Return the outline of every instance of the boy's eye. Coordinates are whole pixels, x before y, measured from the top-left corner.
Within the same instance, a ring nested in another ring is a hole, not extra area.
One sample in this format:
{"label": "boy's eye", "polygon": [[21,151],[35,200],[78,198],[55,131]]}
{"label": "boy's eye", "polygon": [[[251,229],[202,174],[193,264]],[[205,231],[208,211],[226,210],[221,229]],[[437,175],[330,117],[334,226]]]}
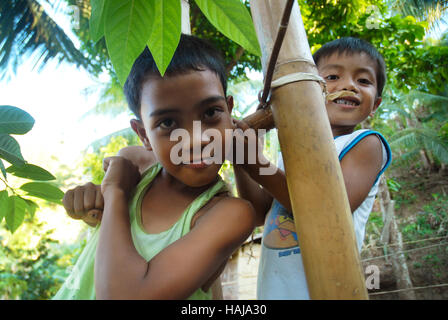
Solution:
{"label": "boy's eye", "polygon": [[166,119],[162,121],[159,124],[159,126],[163,129],[172,129],[174,127],[175,123],[176,122],[172,119]]}
{"label": "boy's eye", "polygon": [[206,119],[210,119],[215,117],[219,115],[217,114],[222,111],[220,109],[216,107],[213,107],[208,109],[204,112],[204,116]]}
{"label": "boy's eye", "polygon": [[329,81],[333,80],[337,80],[338,78],[338,76],[336,75],[329,75],[325,77],[325,80],[331,80]]}
{"label": "boy's eye", "polygon": [[362,78],[358,80],[360,83],[365,84],[372,84],[372,82],[368,79],[364,78]]}

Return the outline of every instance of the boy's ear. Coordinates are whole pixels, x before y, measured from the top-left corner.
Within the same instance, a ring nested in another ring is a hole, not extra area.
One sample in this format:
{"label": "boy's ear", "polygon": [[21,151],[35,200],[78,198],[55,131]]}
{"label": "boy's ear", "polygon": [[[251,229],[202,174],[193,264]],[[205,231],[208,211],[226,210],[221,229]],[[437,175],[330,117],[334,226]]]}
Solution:
{"label": "boy's ear", "polygon": [[136,134],[138,135],[144,146],[147,150],[151,151],[152,149],[150,142],[147,136],[146,131],[143,124],[141,120],[133,119],[131,119],[130,123],[131,127]]}
{"label": "boy's ear", "polygon": [[377,97],[374,103],[374,105],[370,114],[370,116],[372,116],[373,117],[375,113],[382,101],[382,97]]}
{"label": "boy's ear", "polygon": [[228,106],[229,113],[230,115],[234,106],[234,101],[233,96],[230,95],[226,97],[227,104]]}

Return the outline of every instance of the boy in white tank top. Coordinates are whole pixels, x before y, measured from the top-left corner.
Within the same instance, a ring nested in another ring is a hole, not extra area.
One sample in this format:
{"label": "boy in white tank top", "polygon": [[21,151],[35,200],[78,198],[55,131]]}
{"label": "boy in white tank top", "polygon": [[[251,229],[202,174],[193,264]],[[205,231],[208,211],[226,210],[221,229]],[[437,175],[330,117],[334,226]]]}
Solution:
{"label": "boy in white tank top", "polygon": [[[381,95],[386,79],[385,64],[383,58],[371,44],[356,38],[342,38],[326,44],[314,54],[314,59],[320,75],[325,79],[329,95],[326,102],[326,107],[340,162],[352,213],[358,249],[361,250],[367,220],[372,208],[381,175],[391,162],[391,152],[388,143],[380,133],[370,130],[354,130],[357,125],[374,114],[381,102]],[[238,190],[240,196],[252,202],[256,211],[258,225],[264,224],[264,230],[258,276],[257,293],[258,299],[309,299],[309,295],[301,255],[300,246],[295,229],[283,165],[281,158],[278,165],[280,169],[273,176],[261,176],[259,168],[268,161],[261,155],[257,164],[234,165]],[[245,123],[238,121],[238,126],[243,130],[248,128]]]}

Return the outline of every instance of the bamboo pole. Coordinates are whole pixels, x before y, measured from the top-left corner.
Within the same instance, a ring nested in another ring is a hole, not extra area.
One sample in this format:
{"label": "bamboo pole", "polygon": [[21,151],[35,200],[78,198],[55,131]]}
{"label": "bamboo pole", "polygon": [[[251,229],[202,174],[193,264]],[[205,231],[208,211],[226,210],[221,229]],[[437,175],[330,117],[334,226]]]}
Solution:
{"label": "bamboo pole", "polygon": [[[356,245],[352,218],[343,178],[326,112],[321,86],[313,81],[302,81],[288,84],[273,90],[272,97],[272,110],[281,146],[295,223],[302,254],[309,291],[311,299],[368,299],[364,278]],[[297,2],[295,1],[288,28],[279,56],[274,74],[273,80],[285,75],[296,72],[307,72],[317,74],[317,70],[313,62]],[[262,52],[262,65],[265,72],[286,1],[270,0],[251,0],[251,11]]]}

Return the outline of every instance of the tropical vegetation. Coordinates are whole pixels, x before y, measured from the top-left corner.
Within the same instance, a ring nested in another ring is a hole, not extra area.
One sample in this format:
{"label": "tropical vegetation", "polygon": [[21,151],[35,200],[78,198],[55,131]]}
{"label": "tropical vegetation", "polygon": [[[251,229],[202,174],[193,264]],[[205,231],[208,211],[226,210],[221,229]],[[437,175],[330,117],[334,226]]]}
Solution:
{"label": "tropical vegetation", "polygon": [[[448,3],[443,1],[401,0],[397,1],[379,0],[298,0],[311,51],[317,50],[322,44],[341,36],[355,36],[371,41],[386,59],[388,79],[381,107],[374,117],[361,125],[380,131],[391,143],[394,159],[393,165],[388,174],[388,186],[396,207],[401,229],[406,241],[417,241],[430,237],[445,237],[448,223],[446,212],[448,201],[444,188],[448,183],[448,32],[431,39],[427,35],[446,25]],[[108,80],[101,89],[101,97],[93,113],[108,113],[112,115],[128,112],[121,88],[135,58],[146,44],[156,57],[159,70],[163,75],[180,35],[180,0],[153,1],[129,0],[109,2],[104,0],[12,0],[0,2],[0,76],[13,78],[16,67],[26,59],[33,59],[40,70],[51,60],[77,65],[96,77],[106,74]],[[60,186],[41,181],[58,178],[58,171],[51,174],[44,169],[27,163],[20,155],[20,149],[11,134],[24,134],[32,128],[33,119],[13,106],[0,106],[0,157],[11,165],[6,167],[1,159],[0,206],[0,239],[2,243],[0,257],[0,297],[7,299],[49,299],[67,274],[66,268],[73,263],[83,244],[82,240],[65,247],[51,239],[51,232],[44,232],[34,216],[42,207],[60,204],[61,195],[56,189]],[[250,2],[245,0],[190,0],[190,21],[192,33],[209,40],[222,51],[231,84],[229,90],[236,98],[235,117],[242,117],[253,111],[257,94],[261,87],[261,81],[248,79],[248,72],[261,72],[258,46],[250,19]],[[101,161],[103,157],[114,154],[124,146],[138,143],[136,136],[126,128],[92,143],[81,164],[85,175],[96,183],[100,183],[102,176]],[[67,19],[75,19],[66,8],[78,7],[77,24],[69,33],[60,27],[48,13],[48,8],[65,15]],[[378,235],[374,228],[382,228],[381,212],[371,215],[369,233]],[[440,253],[416,262],[421,265],[438,262],[439,271],[446,256]],[[10,185],[9,175],[34,181]],[[231,167],[226,165],[221,173],[232,183]],[[123,36],[122,28],[130,28],[136,32],[134,38]],[[433,190],[424,202],[420,201],[425,187]],[[30,246],[30,233],[41,239],[34,246]],[[279,145],[272,144],[265,148],[274,155]],[[15,242],[6,242],[12,233],[17,234]],[[400,218],[404,207],[408,216]],[[416,182],[410,175],[421,179]],[[21,122],[12,121],[21,118]]]}

